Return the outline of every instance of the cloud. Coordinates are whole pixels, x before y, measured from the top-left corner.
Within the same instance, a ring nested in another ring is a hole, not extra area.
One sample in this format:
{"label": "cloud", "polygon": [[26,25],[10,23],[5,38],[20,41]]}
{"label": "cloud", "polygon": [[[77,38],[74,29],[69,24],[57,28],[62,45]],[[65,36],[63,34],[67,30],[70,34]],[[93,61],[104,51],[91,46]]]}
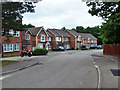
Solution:
{"label": "cloud", "polygon": [[23,21],[23,23],[28,24],[30,23],[36,26],[44,26],[46,28],[60,28],[65,27],[71,29],[71,28],[75,28],[77,26],[82,26],[86,27],[88,26],[92,27],[98,25],[100,25],[102,21],[101,18],[100,18],[96,16],[92,16],[88,13],[89,7],[86,6],[86,3],[79,0],[44,0],[36,4],[35,13],[27,13],[22,16],[24,16]]}

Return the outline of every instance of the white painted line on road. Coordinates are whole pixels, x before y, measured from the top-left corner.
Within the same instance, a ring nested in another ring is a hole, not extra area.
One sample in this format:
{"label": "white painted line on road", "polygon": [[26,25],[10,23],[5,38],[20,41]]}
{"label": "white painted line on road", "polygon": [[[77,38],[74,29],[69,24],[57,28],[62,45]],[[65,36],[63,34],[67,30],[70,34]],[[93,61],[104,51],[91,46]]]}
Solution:
{"label": "white painted line on road", "polygon": [[0,80],[2,80],[8,77],[13,76],[11,75],[6,75],[8,76],[0,77]]}

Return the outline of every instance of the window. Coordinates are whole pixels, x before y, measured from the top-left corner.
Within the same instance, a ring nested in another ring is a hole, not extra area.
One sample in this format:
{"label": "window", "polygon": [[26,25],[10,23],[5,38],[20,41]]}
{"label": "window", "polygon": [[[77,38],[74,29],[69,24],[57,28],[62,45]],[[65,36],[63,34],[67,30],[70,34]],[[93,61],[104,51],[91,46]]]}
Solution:
{"label": "window", "polygon": [[45,42],[45,35],[41,35],[41,42]]}
{"label": "window", "polygon": [[90,42],[90,40],[87,41]]}
{"label": "window", "polygon": [[3,44],[3,52],[9,52],[13,51],[13,44]]}
{"label": "window", "polygon": [[48,37],[48,41],[51,41],[51,37]]}
{"label": "window", "polygon": [[10,36],[11,35],[13,35],[13,30],[11,28],[9,31]]}
{"label": "window", "polygon": [[94,40],[90,41],[93,42],[93,41]]}
{"label": "window", "polygon": [[38,48],[43,48],[43,44],[38,44]]}
{"label": "window", "polygon": [[61,37],[58,37],[58,40],[61,40]]}
{"label": "window", "polygon": [[65,38],[65,41],[68,41],[68,38]]}
{"label": "window", "polygon": [[14,31],[14,37],[19,37],[19,31]]}
{"label": "window", "polygon": [[19,44],[14,44],[14,51],[19,51]]}
{"label": "window", "polygon": [[26,40],[30,40],[30,35],[28,34],[26,34]]}

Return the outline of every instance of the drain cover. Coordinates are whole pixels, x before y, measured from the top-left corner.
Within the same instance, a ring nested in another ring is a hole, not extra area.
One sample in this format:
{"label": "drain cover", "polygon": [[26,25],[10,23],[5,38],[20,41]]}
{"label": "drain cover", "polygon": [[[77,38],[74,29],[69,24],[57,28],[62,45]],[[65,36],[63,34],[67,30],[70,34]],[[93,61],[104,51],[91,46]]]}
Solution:
{"label": "drain cover", "polygon": [[120,76],[120,69],[111,69],[112,74],[115,76]]}

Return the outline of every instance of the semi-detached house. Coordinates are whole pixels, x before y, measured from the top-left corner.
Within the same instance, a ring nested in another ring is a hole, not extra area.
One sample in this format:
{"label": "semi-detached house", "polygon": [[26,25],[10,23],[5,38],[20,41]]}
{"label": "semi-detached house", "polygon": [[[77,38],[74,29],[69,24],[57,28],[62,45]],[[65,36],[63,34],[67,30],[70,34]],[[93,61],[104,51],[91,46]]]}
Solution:
{"label": "semi-detached house", "polygon": [[[24,43],[24,45],[22,45],[22,49],[25,50],[32,49],[30,50],[35,50],[37,48],[46,48],[47,50],[51,50],[52,46],[51,45],[51,38],[52,36],[47,32],[46,31],[43,27],[36,27],[34,28],[29,28],[25,31],[23,32],[23,36],[22,40]],[[24,42],[25,40],[26,42],[27,43]]]}
{"label": "semi-detached house", "polygon": [[47,32],[52,35],[52,47],[54,48],[60,46],[62,46],[66,49],[70,49],[71,45],[70,47],[70,36],[66,33],[63,31],[59,29],[47,29]]}

